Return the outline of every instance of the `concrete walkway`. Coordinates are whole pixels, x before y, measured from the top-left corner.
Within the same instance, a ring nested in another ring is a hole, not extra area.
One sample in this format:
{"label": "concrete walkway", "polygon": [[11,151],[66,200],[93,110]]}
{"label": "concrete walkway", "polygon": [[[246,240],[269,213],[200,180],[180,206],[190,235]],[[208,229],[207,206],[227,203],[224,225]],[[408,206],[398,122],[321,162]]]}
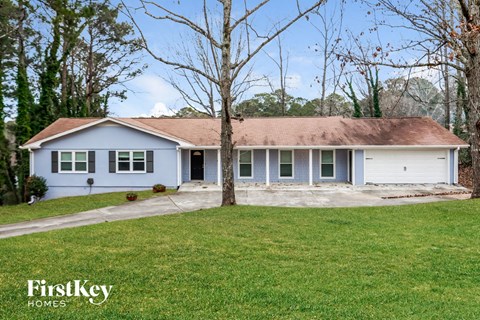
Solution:
{"label": "concrete walkway", "polygon": [[[383,197],[446,193],[451,192],[464,192],[468,190],[462,187],[441,185],[391,186],[368,186],[356,187],[349,185],[335,184],[315,186],[293,185],[289,186],[284,184],[267,188],[260,185],[238,184],[236,193],[238,204],[245,205],[277,206],[288,207],[348,207],[398,205],[470,198],[468,194],[442,195],[393,199],[383,199]],[[217,207],[221,202],[221,191],[217,185],[193,184],[184,184],[177,194],[124,204],[119,206],[103,208],[79,213],[29,221],[6,225],[0,225],[0,238],[4,238],[52,230],[82,226],[106,222],[186,212],[202,209]]]}

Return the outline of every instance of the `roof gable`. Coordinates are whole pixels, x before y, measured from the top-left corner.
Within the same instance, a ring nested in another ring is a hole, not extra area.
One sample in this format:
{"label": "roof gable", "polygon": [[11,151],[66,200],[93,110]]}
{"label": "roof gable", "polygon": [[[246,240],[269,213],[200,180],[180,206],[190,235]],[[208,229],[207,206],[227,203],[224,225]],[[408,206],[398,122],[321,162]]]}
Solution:
{"label": "roof gable", "polygon": [[189,143],[182,139],[149,127],[144,125],[130,122],[125,122],[117,118],[60,118],[32,138],[23,145],[22,148],[40,148],[42,143],[63,137],[64,136],[98,125],[108,122],[112,122],[121,125],[172,141],[179,143],[181,145],[188,145]]}

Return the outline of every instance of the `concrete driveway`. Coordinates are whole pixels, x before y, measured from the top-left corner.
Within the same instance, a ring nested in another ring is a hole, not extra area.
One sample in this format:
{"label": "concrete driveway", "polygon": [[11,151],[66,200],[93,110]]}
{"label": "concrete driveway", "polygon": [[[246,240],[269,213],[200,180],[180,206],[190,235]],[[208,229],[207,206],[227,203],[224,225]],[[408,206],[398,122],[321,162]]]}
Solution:
{"label": "concrete driveway", "polygon": [[[292,185],[285,184],[272,186],[268,188],[262,185],[250,184],[238,184],[236,192],[238,204],[243,205],[277,206],[288,207],[348,207],[398,205],[470,198],[468,194],[460,194],[438,195],[442,193],[460,193],[469,191],[462,187],[442,185],[423,185],[407,186],[403,185],[375,186],[354,186],[342,184],[324,184],[316,186]],[[221,191],[218,186],[211,184],[200,184],[193,183],[183,185],[177,194],[130,203],[114,207],[108,207],[79,213],[0,226],[0,238],[4,238],[52,230],[82,226],[106,222],[186,212],[202,209],[216,207],[221,203]],[[413,195],[429,195],[421,197],[406,197]],[[383,199],[386,197],[402,197],[391,199]]]}

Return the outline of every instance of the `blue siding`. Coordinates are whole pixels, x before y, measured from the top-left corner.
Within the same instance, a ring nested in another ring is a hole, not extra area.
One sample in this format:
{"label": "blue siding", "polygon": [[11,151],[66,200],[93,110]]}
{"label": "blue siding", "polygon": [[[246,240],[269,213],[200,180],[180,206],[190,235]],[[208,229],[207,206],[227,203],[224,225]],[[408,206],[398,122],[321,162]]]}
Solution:
{"label": "blue siding", "polygon": [[355,150],[355,185],[364,185],[364,150]]}
{"label": "blue siding", "polygon": [[[271,149],[267,151],[270,152],[270,182],[275,183],[279,182],[290,183],[309,183],[309,150],[294,150],[294,178],[283,178],[279,179],[279,165],[278,161],[279,149]],[[336,179],[320,179],[320,150],[313,150],[312,154],[313,168],[313,183],[332,182],[346,182],[348,178],[348,150],[336,150]],[[254,150],[253,158],[254,168],[253,178],[244,178],[240,179],[238,176],[238,150],[234,150],[234,176],[236,181],[243,182],[266,183],[266,150]]]}
{"label": "blue siding", "polygon": [[182,159],[181,161],[182,163],[182,182],[189,182],[190,180],[190,150],[183,150],[181,151],[182,155]]}
{"label": "blue siding", "polygon": [[451,149],[450,152],[450,169],[449,167],[450,173],[450,184],[454,184],[455,182],[455,149]]}
{"label": "blue siding", "polygon": [[204,180],[208,182],[212,182],[216,183],[217,181],[217,150],[205,150],[205,173]]}
{"label": "blue siding", "polygon": [[[332,182],[347,182],[348,178],[348,150],[339,149],[335,151],[335,179],[321,179],[320,174],[320,150],[313,150],[313,183]],[[308,167],[308,161],[307,163],[307,169]],[[308,182],[308,176],[307,179]]]}
{"label": "blue siding", "polygon": [[250,182],[265,183],[266,179],[266,173],[265,169],[266,165],[266,154],[265,150],[253,150],[253,178],[240,178],[238,171],[238,150],[234,150],[233,163],[235,180],[241,182]]}
{"label": "blue siding", "polygon": [[[46,198],[53,198],[71,195],[84,195],[90,193],[99,193],[116,191],[150,189],[155,183],[161,183],[169,187],[177,187],[177,174],[176,149],[177,143],[119,125],[99,125],[43,144],[41,149],[34,151],[35,174],[46,178],[49,189]],[[108,152],[117,150],[154,150],[154,173],[109,173],[109,165]],[[51,173],[51,151],[61,151],[63,150],[78,150],[95,151],[96,173]],[[89,178],[94,178],[94,184],[91,190],[85,181]]]}

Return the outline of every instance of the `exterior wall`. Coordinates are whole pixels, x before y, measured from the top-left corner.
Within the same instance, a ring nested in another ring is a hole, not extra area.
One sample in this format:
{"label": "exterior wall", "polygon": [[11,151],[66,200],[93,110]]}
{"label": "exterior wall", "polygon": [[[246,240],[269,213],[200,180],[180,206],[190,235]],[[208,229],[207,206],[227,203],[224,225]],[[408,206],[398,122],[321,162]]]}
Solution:
{"label": "exterior wall", "polygon": [[181,161],[182,165],[182,182],[190,182],[190,150],[182,150],[181,153],[182,153],[182,157]]}
{"label": "exterior wall", "polygon": [[[278,159],[279,149],[271,149],[269,150],[253,150],[253,178],[239,178],[238,173],[238,150],[234,150],[234,176],[236,181],[243,182],[266,183],[266,152],[270,153],[269,163],[270,165],[270,183],[276,183],[280,182],[289,183],[309,183],[309,150],[294,150],[294,178],[279,178],[279,166]],[[348,178],[348,154],[347,150],[336,150],[335,169],[335,179],[320,179],[320,150],[312,150],[313,174],[313,183],[332,182],[346,182]]]}
{"label": "exterior wall", "polygon": [[355,160],[355,167],[354,172],[355,176],[354,183],[356,185],[363,185],[365,184],[364,173],[364,167],[365,169],[364,163],[365,159],[364,154],[364,150],[355,150],[354,154]]}
{"label": "exterior wall", "polygon": [[459,156],[459,152],[456,148],[454,151],[454,179],[453,183],[456,184],[458,183],[458,176]]}
{"label": "exterior wall", "polygon": [[[313,150],[313,183],[334,182],[348,182],[348,150],[344,149],[339,149],[335,151],[335,179],[322,179],[320,176],[320,150]],[[307,159],[307,167],[308,165],[308,157]],[[308,155],[308,149],[307,151],[307,157]]]}
{"label": "exterior wall", "polygon": [[[233,164],[234,170],[234,175],[235,181],[242,182],[247,182],[266,183],[266,150],[253,150],[253,178],[240,178],[238,170],[239,169],[238,156],[238,150],[234,150]],[[271,160],[270,163],[271,166]]]}
{"label": "exterior wall", "polygon": [[[91,193],[98,193],[148,189],[157,183],[161,183],[171,188],[177,187],[177,172],[176,149],[177,143],[129,128],[120,125],[107,123],[80,131],[56,140],[43,143],[42,148],[34,151],[34,174],[46,178],[49,189],[46,198],[54,198],[73,195],[85,195]],[[152,150],[154,154],[154,173],[109,173],[109,151],[117,150]],[[51,173],[51,151],[74,151],[76,150],[95,151],[95,173]],[[90,188],[85,181],[89,178],[94,178],[94,185]]]}
{"label": "exterior wall", "polygon": [[450,179],[449,184],[455,184],[456,178],[456,173],[455,166],[456,162],[455,157],[455,149],[451,149],[450,151],[449,149],[449,156],[450,158],[449,162],[450,168],[449,166],[450,174]]}
{"label": "exterior wall", "polygon": [[208,182],[218,183],[217,182],[217,150],[205,150],[205,161],[204,176],[204,180]]}

